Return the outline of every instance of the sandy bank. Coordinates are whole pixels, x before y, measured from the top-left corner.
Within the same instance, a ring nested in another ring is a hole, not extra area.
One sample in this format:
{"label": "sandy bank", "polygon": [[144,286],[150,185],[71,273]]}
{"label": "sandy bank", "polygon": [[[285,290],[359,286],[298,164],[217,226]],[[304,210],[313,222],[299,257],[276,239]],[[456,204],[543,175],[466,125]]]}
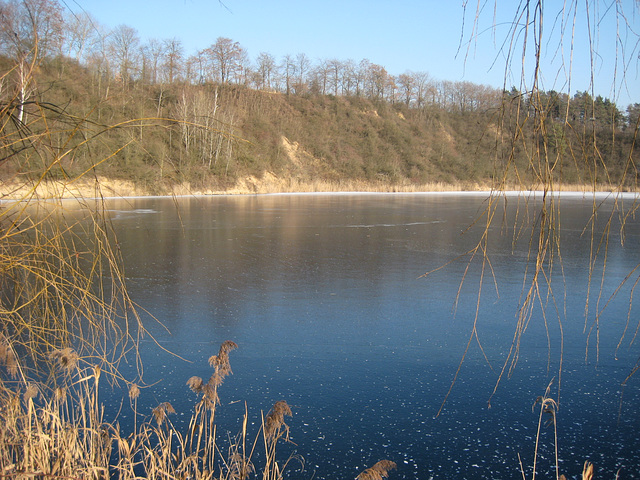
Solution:
{"label": "sandy bank", "polygon": [[[261,178],[250,176],[238,180],[235,185],[225,190],[200,188],[187,184],[179,184],[163,188],[157,188],[151,191],[129,181],[104,177],[90,178],[83,178],[73,181],[41,181],[36,183],[12,181],[0,182],[0,200],[53,199],[164,196],[186,196],[266,194],[283,193],[320,193],[381,192],[398,193],[444,192],[492,192],[492,186],[474,183],[454,184],[435,183],[425,184],[390,184],[355,181],[328,182],[322,181],[305,182],[292,178],[285,179],[279,178],[266,171]],[[557,188],[556,192],[583,194],[592,194],[594,189],[590,186],[574,185],[563,185]],[[538,191],[543,189],[535,186],[524,188],[514,186],[507,189],[512,192],[531,191]],[[596,191],[602,194],[611,193],[613,189],[601,188]],[[625,192],[636,197],[640,192]]]}

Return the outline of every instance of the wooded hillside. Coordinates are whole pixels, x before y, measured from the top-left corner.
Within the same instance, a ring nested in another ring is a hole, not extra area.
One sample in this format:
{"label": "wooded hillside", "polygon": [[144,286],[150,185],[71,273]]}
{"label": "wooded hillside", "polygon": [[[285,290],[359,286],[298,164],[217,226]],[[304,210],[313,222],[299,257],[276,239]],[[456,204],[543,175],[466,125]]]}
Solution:
{"label": "wooded hillside", "polygon": [[[530,95],[516,90],[504,91],[468,82],[437,81],[425,72],[409,72],[396,76],[365,60],[327,60],[313,64],[303,53],[278,60],[263,52],[252,62],[239,44],[225,37],[186,59],[178,39],[152,40],[142,45],[135,30],[123,25],[106,32],[87,16],[65,18],[64,11],[53,0],[1,1],[0,70],[2,74],[0,97],[3,109],[1,175],[6,183],[25,178],[72,178],[82,173],[132,181],[149,193],[166,193],[179,184],[198,191],[225,191],[242,185],[250,191],[269,181],[273,190],[320,189],[421,189],[439,182],[461,188],[535,188],[538,181],[531,166],[532,148],[544,150],[555,182],[637,189],[639,156],[634,148],[640,104],[631,105],[624,112],[610,100],[581,91],[571,97],[552,91]],[[534,113],[547,117],[546,130],[540,135],[526,119]],[[586,149],[595,141],[598,149]]]}

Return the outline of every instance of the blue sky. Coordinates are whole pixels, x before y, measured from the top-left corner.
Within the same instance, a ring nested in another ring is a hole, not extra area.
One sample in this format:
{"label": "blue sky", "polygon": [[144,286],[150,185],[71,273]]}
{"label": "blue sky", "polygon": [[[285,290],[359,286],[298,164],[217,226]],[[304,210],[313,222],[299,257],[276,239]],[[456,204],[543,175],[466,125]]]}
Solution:
{"label": "blue sky", "polygon": [[[142,39],[175,37],[181,40],[187,56],[209,46],[219,37],[228,37],[240,43],[254,60],[260,52],[268,52],[279,60],[286,54],[304,53],[314,62],[325,59],[356,60],[367,59],[386,68],[389,73],[395,75],[409,71],[426,71],[436,80],[467,81],[502,88],[505,74],[504,56],[499,49],[511,23],[518,3],[514,0],[497,0],[496,29],[491,28],[494,22],[494,0],[479,0],[485,6],[480,21],[480,35],[467,54],[467,40],[472,27],[477,1],[471,1],[465,18],[461,1],[438,0],[225,0],[221,3],[217,0],[64,0],[63,4],[73,11],[86,10],[108,29],[125,24],[137,29]],[[614,99],[622,109],[631,102],[640,102],[640,81],[637,38],[631,39],[624,62],[619,60],[616,67],[616,21],[614,0],[589,0],[597,6],[591,12],[591,21],[598,16],[599,26],[598,35],[591,38],[599,53],[594,59],[594,93]],[[556,49],[561,17],[555,17],[564,3],[560,0],[546,0],[544,37],[551,40],[545,50],[544,88],[573,93],[579,90],[591,90],[589,69],[588,38],[579,27],[573,57],[571,84],[566,81],[566,72],[571,54],[570,44],[566,41],[562,54]],[[636,32],[640,32],[640,13],[632,0],[621,0],[621,5]],[[517,58],[506,85],[520,87],[521,61]],[[586,15],[584,11],[578,11],[577,25],[585,24]],[[628,63],[626,83],[622,82],[621,65]],[[464,37],[459,51],[464,21]],[[564,72],[560,61],[562,57],[565,61]]]}

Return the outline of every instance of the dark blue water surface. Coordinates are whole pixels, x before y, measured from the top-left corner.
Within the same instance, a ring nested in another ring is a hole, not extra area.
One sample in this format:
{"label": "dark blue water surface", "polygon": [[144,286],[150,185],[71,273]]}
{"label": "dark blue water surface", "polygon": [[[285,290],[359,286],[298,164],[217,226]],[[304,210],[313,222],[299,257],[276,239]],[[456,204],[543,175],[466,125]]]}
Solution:
{"label": "dark blue water surface", "polygon": [[[512,344],[519,308],[533,271],[529,255],[531,230],[521,226],[537,222],[536,202],[530,197],[511,197],[501,202],[489,232],[489,250],[483,278],[481,254],[470,263],[469,254],[428,276],[420,276],[468,252],[480,239],[486,219],[470,227],[487,205],[487,195],[353,194],[131,199],[109,200],[107,206],[123,252],[131,297],[164,324],[170,333],[147,319],[148,328],[163,347],[185,359],[179,359],[158,348],[148,337],[143,344],[146,382],[154,386],[143,390],[139,408],[148,414],[159,402],[170,401],[177,411],[176,425],[190,416],[197,397],[184,384],[194,374],[207,379],[212,371],[206,362],[224,340],[234,340],[240,347],[231,353],[232,374],[220,388],[219,433],[221,445],[240,430],[246,401],[254,436],[261,417],[277,400],[286,400],[294,412],[289,420],[291,444],[281,446],[282,460],[295,451],[306,459],[303,472],[297,463],[289,465],[289,478],[318,479],[351,478],[383,458],[399,464],[390,479],[460,479],[521,478],[519,457],[527,477],[531,478],[539,410],[531,408],[553,378],[551,394],[559,403],[557,419],[560,472],[577,479],[585,460],[595,463],[597,478],[640,478],[640,378],[633,377],[623,390],[622,383],[640,358],[639,340],[633,341],[640,317],[637,301],[629,307],[637,270],[611,301],[610,296],[640,261],[640,223],[637,216],[628,218],[622,247],[619,215],[612,218],[604,279],[602,274],[603,252],[590,264],[590,252],[597,248],[614,203],[604,199],[597,217],[590,223],[594,198],[568,197],[560,198],[560,257],[556,250],[553,266],[544,268],[554,293],[548,294],[548,281],[540,277],[539,297],[520,345],[518,365],[492,392]],[[553,426],[542,427],[537,466],[539,478],[555,478]],[[446,403],[438,415],[471,335],[477,310],[477,342],[474,338]],[[132,414],[123,410],[118,420],[125,426]]]}

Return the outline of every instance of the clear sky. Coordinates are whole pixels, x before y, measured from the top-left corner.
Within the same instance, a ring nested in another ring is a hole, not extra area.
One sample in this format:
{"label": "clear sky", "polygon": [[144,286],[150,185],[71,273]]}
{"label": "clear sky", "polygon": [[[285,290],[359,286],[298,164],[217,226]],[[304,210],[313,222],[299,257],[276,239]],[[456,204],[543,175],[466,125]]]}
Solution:
{"label": "clear sky", "polygon": [[[359,61],[365,59],[383,66],[390,74],[397,75],[406,71],[426,71],[436,80],[467,81],[502,88],[505,82],[505,61],[500,49],[513,19],[519,2],[515,0],[497,0],[496,29],[489,28],[494,24],[494,0],[470,1],[466,15],[459,0],[221,0],[61,0],[62,4],[74,11],[85,10],[107,29],[125,24],[136,29],[142,40],[176,38],[182,41],[187,56],[213,44],[218,37],[227,37],[242,44],[253,61],[261,51],[274,55],[279,62],[285,54],[305,53],[312,62],[331,59]],[[596,46],[598,55],[591,59],[587,53],[589,39],[580,27],[586,23],[586,12],[578,10],[577,39],[574,43],[571,84],[567,84],[566,73],[571,55],[571,45],[567,40],[561,55],[557,48],[562,19],[556,16],[564,2],[560,0],[546,0],[543,37],[550,40],[544,51],[546,61],[554,64],[545,66],[544,89],[574,93],[579,90],[591,91],[589,65],[594,62],[594,93],[613,99],[622,110],[630,103],[640,102],[640,85],[638,37],[629,39],[623,62],[621,51],[616,52],[616,0],[589,0],[595,7],[588,20],[598,19],[598,35],[590,39]],[[467,44],[477,3],[485,5],[480,22],[480,36],[468,52]],[[640,13],[632,0],[621,0],[620,4],[637,35],[640,30]],[[506,85],[520,87],[521,58],[517,58]],[[564,22],[570,34],[573,11]],[[622,81],[622,66],[627,63],[626,83]]]}

